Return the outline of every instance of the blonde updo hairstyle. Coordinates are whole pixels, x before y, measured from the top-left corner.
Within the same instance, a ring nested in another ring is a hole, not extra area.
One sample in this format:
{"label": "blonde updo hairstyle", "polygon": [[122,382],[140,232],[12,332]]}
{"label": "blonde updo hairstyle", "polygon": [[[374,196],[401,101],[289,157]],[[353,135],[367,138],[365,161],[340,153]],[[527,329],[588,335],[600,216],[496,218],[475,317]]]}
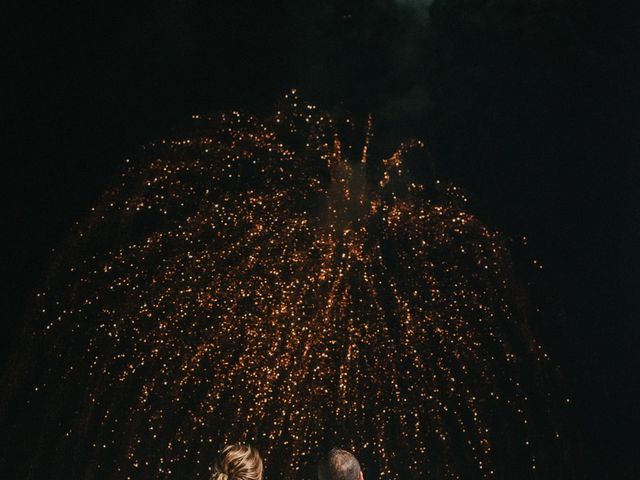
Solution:
{"label": "blonde updo hairstyle", "polygon": [[263,465],[261,457],[257,449],[249,445],[228,445],[221,452],[213,468],[213,474],[210,480],[262,480],[263,476]]}

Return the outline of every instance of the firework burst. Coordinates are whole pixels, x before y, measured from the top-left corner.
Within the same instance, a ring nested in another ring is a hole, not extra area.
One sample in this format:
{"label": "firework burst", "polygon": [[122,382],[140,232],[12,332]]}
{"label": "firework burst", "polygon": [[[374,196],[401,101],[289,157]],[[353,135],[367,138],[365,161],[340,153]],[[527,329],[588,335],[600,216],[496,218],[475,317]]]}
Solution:
{"label": "firework burst", "polygon": [[445,478],[565,478],[563,438],[559,421],[564,401],[551,385],[549,359],[530,333],[528,315],[503,237],[460,208],[466,202],[453,188],[426,187],[413,181],[404,163],[408,151],[423,148],[419,142],[408,143],[379,163],[372,161],[371,124],[359,145],[353,121],[322,113],[290,93],[274,116],[263,120],[233,112],[213,117],[195,117],[190,134],[150,144],[128,164],[117,186],[106,192],[60,255],[38,299],[21,360],[16,360],[0,415],[5,428],[17,436],[29,435],[28,454],[20,453],[17,472],[50,478],[206,478],[216,450],[229,441],[256,443],[266,460],[267,478],[314,478],[317,452],[335,445],[351,449],[362,461],[368,478],[406,479]]}

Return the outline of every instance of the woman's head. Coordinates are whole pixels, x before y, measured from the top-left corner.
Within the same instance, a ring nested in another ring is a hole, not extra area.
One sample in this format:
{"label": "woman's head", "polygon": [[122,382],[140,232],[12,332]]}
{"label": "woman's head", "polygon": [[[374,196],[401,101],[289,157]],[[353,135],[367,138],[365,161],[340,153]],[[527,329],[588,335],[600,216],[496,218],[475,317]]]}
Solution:
{"label": "woman's head", "polygon": [[262,460],[259,453],[255,447],[242,445],[228,445],[222,451],[213,468],[212,480],[262,480],[263,472],[263,467]]}

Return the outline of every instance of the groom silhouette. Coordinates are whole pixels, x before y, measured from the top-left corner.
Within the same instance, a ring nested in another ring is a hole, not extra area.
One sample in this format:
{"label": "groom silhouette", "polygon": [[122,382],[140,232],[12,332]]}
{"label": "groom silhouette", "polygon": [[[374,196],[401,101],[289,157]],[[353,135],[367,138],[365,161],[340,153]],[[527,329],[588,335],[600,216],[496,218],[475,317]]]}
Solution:
{"label": "groom silhouette", "polygon": [[365,480],[359,463],[355,456],[345,450],[334,448],[328,454],[325,458],[321,460],[318,466],[318,480]]}

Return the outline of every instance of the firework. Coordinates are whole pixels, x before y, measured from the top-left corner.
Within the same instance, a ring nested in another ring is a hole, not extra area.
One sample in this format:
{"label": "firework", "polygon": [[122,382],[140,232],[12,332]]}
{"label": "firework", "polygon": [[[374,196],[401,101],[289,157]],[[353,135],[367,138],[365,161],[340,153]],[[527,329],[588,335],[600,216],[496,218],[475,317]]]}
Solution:
{"label": "firework", "polygon": [[337,445],[351,450],[360,458],[368,478],[407,479],[442,478],[559,478],[566,474],[560,418],[565,402],[548,378],[553,369],[547,355],[529,332],[529,314],[503,237],[464,211],[465,199],[452,187],[416,184],[404,163],[409,150],[422,151],[420,142],[405,143],[394,153],[374,162],[371,122],[363,133],[348,119],[320,112],[291,93],[271,118],[260,119],[234,112],[211,117],[195,117],[190,133],[146,145],[127,165],[117,186],[104,194],[58,257],[37,303],[8,394],[0,414],[7,432],[28,441],[15,447],[19,473],[51,478],[207,478],[216,451],[227,442],[250,442],[262,449],[268,478],[314,479],[317,453]]}

